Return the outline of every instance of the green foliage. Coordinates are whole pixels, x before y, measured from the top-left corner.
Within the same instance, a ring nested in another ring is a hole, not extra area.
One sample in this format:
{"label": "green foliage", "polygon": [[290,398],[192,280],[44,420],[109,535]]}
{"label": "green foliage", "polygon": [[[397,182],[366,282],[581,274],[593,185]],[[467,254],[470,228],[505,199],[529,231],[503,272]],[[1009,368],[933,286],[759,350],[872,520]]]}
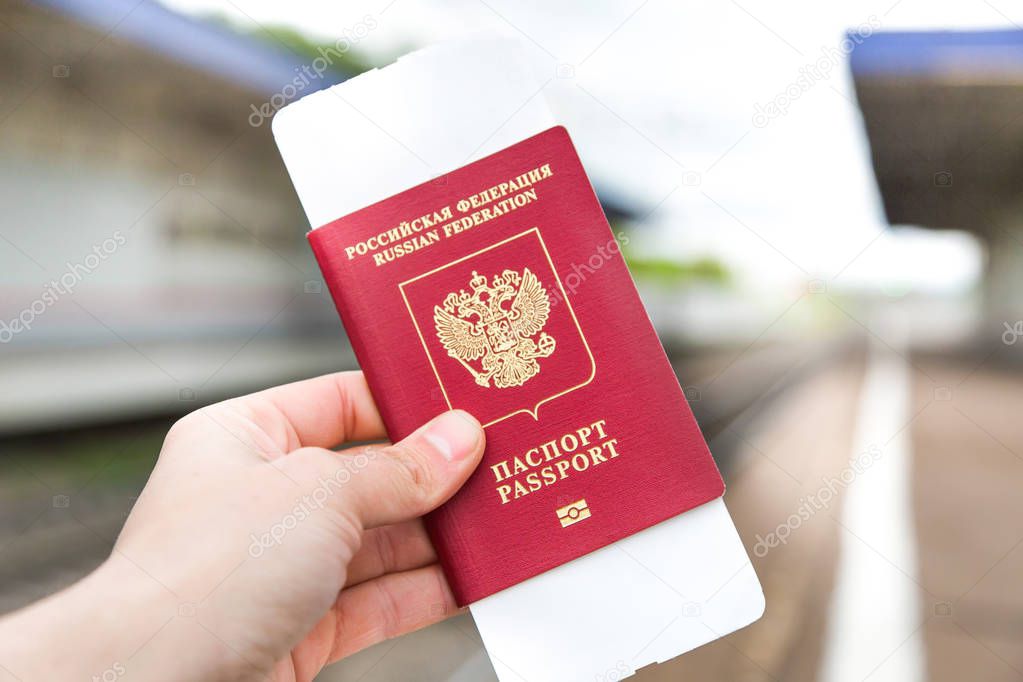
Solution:
{"label": "green foliage", "polygon": [[303,34],[289,27],[264,25],[261,29],[252,33],[253,37],[271,41],[284,48],[306,61],[310,62],[322,56],[321,52],[328,54],[331,62],[330,69],[342,75],[354,76],[371,69],[374,66],[358,56],[350,49],[342,52],[332,43],[316,43]]}
{"label": "green foliage", "polygon": [[141,487],[150,472],[170,424],[169,420],[152,420],[133,424],[105,427],[76,432],[46,434],[5,440],[0,448],[4,453],[5,468],[0,469],[0,490],[24,490],[38,494],[40,487],[67,493],[86,488]]}
{"label": "green foliage", "polygon": [[660,257],[641,257],[625,252],[626,261],[633,275],[639,280],[647,280],[659,284],[677,287],[695,284],[727,285],[731,280],[731,276],[726,266],[716,259],[705,257],[687,261],[683,261]]}
{"label": "green foliage", "polygon": [[630,242],[629,237],[633,229],[626,220],[612,219],[610,223],[613,233],[617,236],[623,256],[633,277],[638,281],[644,281],[667,287],[679,288],[701,284],[706,285],[725,286],[731,283],[732,277],[726,265],[719,260],[706,256],[689,260],[683,260],[660,256],[641,256],[628,246]]}
{"label": "green foliage", "polygon": [[212,13],[204,16],[205,20],[219,25],[238,34],[264,42],[278,49],[283,49],[306,62],[310,62],[322,56],[321,51],[329,55],[330,65],[328,69],[340,75],[351,77],[372,69],[373,65],[350,49],[342,52],[335,45],[328,42],[318,43],[299,31],[287,26],[262,24],[251,28],[240,26],[221,13]]}

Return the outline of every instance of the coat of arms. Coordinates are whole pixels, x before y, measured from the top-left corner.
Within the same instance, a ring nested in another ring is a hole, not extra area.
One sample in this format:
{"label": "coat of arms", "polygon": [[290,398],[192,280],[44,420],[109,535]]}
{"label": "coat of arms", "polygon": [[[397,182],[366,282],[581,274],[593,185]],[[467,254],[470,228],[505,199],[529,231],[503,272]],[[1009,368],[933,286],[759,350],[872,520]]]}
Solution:
{"label": "coat of arms", "polygon": [[487,278],[473,271],[469,291],[462,290],[447,295],[442,306],[434,307],[434,320],[438,338],[450,357],[458,361],[469,371],[480,386],[502,388],[520,386],[540,372],[540,366],[537,359],[549,357],[555,350],[555,339],[543,331],[551,311],[549,296],[536,276],[527,268],[520,272],[507,269],[488,282]]}

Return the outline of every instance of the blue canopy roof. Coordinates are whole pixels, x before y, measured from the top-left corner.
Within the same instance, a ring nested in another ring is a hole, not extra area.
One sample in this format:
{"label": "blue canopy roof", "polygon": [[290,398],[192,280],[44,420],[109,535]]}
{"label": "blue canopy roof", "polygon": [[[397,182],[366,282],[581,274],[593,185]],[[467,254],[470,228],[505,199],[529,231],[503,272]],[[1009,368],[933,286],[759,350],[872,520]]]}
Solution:
{"label": "blue canopy roof", "polygon": [[851,67],[855,76],[878,75],[930,75],[1004,72],[1023,73],[1023,30],[1006,30],[960,31],[877,32],[868,37],[855,47],[851,56]]}
{"label": "blue canopy roof", "polygon": [[[36,4],[54,9],[95,27],[100,31],[144,46],[173,59],[268,94],[274,93],[293,79],[306,61],[281,46],[240,35],[224,27],[194,19],[175,12],[151,0],[34,0]],[[344,76],[333,73],[327,73],[307,88],[306,92],[327,87],[344,80]]]}

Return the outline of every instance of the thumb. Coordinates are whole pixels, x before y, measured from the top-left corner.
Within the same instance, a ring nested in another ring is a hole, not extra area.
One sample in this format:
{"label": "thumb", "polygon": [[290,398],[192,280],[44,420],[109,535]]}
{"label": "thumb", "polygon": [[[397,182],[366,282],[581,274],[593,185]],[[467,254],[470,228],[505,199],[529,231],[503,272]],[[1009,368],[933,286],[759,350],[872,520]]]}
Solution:
{"label": "thumb", "polygon": [[395,523],[421,516],[445,502],[460,488],[477,466],[483,453],[485,439],[483,429],[475,418],[461,410],[453,410],[439,415],[400,442],[384,447],[368,448],[355,455],[310,448],[297,451],[283,460],[295,462],[305,454],[319,459],[320,479],[333,479],[339,487],[338,494],[332,496],[344,510],[359,520],[365,529]]}

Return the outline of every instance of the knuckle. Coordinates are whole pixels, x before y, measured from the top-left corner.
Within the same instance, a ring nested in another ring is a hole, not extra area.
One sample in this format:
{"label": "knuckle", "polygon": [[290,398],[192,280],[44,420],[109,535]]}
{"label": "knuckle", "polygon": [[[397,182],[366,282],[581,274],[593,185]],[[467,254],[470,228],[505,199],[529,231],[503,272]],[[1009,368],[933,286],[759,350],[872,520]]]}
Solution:
{"label": "knuckle", "polygon": [[436,599],[431,606],[431,613],[438,621],[453,614],[457,608],[450,597],[450,590],[442,572],[437,571],[434,575],[435,579],[435,584],[433,596]]}
{"label": "knuckle", "polygon": [[348,373],[343,372],[335,375],[334,385],[340,406],[339,412],[342,423],[342,427],[345,438],[349,438],[355,431],[357,411],[355,403],[351,394],[344,386],[344,380]]}
{"label": "knuckle", "polygon": [[326,516],[333,532],[333,536],[338,540],[338,546],[342,548],[341,557],[347,565],[362,547],[364,536],[363,525],[360,518],[349,509],[328,509]]}
{"label": "knuckle", "polygon": [[164,444],[171,444],[181,439],[188,431],[190,427],[189,418],[189,414],[176,420],[168,430],[164,440]]}
{"label": "knuckle", "polygon": [[177,419],[169,429],[165,437],[165,443],[172,443],[186,438],[198,428],[201,410],[195,410]]}
{"label": "knuckle", "polygon": [[374,538],[376,547],[375,547],[380,563],[382,569],[384,573],[389,573],[397,569],[398,561],[398,551],[391,533],[386,529],[379,529]]}
{"label": "knuckle", "polygon": [[401,608],[393,591],[384,581],[375,581],[379,596],[378,602],[379,608],[379,628],[383,638],[390,639],[401,633]]}
{"label": "knuckle", "polygon": [[390,459],[399,473],[395,478],[396,483],[399,487],[399,494],[406,499],[417,509],[427,510],[432,494],[434,481],[430,469],[421,453],[407,444],[397,444],[390,447]]}

